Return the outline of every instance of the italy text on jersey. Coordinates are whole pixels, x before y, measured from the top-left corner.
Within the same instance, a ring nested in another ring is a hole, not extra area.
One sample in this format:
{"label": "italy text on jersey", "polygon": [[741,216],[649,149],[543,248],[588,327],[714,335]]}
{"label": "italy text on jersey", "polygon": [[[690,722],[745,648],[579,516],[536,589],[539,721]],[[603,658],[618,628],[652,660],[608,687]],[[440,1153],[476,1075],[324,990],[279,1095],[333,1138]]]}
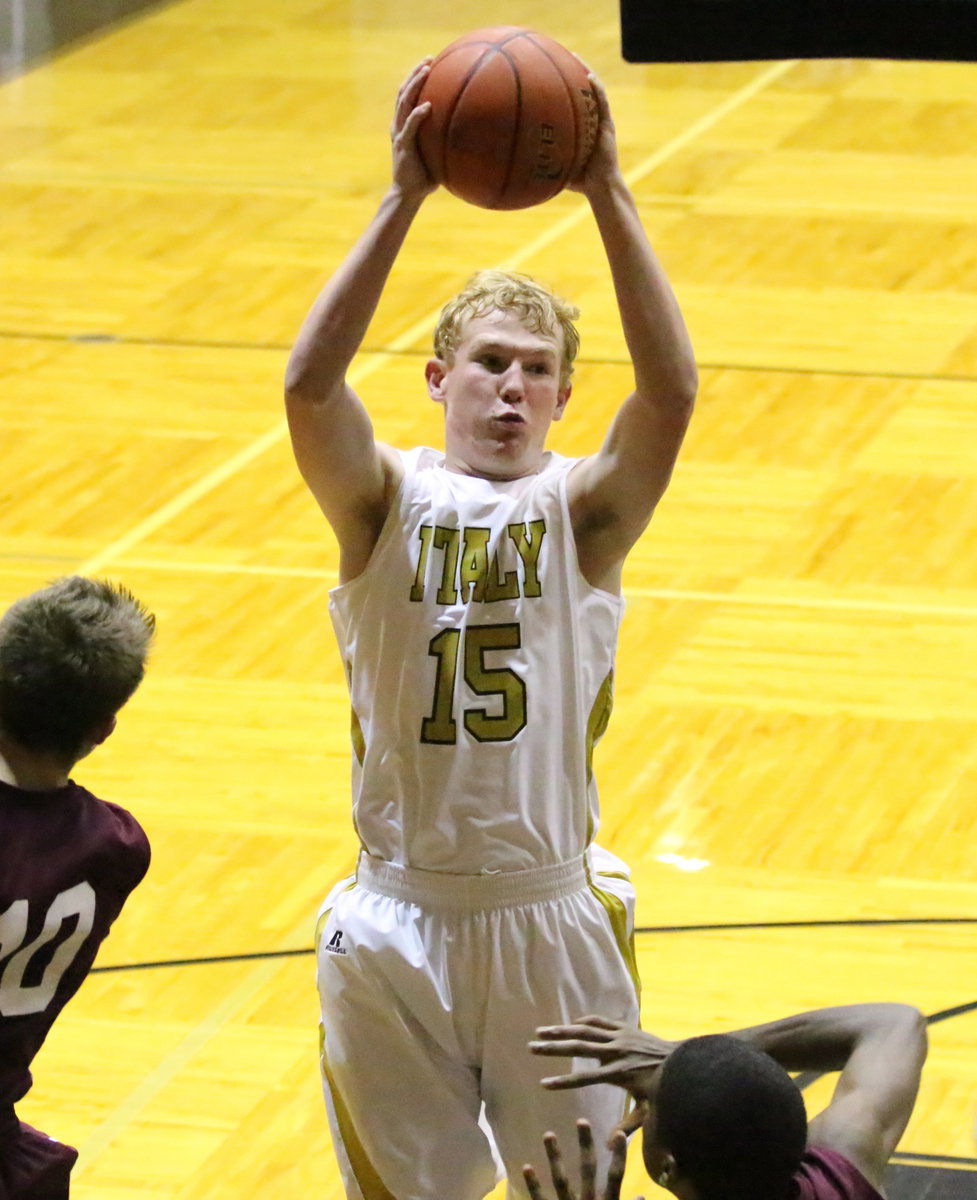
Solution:
{"label": "italy text on jersey", "polygon": [[[421,545],[415,577],[410,593],[410,601],[421,602],[427,598],[429,563],[437,563],[431,556],[441,554],[441,567],[436,596],[437,603],[447,605],[474,601],[488,603],[522,597],[537,598],[543,594],[537,566],[546,530],[545,520],[538,519],[526,522],[517,522],[507,526],[508,542],[503,542],[490,556],[489,543],[492,530],[486,527],[465,526],[461,529],[439,525],[421,525],[418,534]],[[513,569],[507,569],[507,558],[514,560]]]}

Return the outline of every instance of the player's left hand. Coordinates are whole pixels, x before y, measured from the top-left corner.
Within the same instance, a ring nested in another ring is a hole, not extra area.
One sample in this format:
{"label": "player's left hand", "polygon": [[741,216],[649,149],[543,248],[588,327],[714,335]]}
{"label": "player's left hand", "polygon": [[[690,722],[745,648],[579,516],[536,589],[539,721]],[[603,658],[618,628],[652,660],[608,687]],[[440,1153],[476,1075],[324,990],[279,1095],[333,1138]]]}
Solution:
{"label": "player's left hand", "polygon": [[599,79],[591,72],[587,75],[596,96],[599,124],[594,147],[585,165],[575,178],[568,182],[567,188],[586,194],[598,186],[606,184],[610,176],[620,173],[615,128],[606,91]]}
{"label": "player's left hand", "polygon": [[[587,1120],[579,1120],[577,1124],[580,1164],[580,1192],[575,1192],[567,1176],[557,1136],[550,1132],[543,1136],[556,1200],[598,1200],[596,1174],[597,1159],[591,1128]],[[623,1132],[616,1132],[610,1143],[612,1155],[605,1187],[599,1200],[619,1200],[627,1150],[627,1141]],[[523,1175],[532,1200],[547,1200],[535,1170],[530,1164],[523,1167]]]}

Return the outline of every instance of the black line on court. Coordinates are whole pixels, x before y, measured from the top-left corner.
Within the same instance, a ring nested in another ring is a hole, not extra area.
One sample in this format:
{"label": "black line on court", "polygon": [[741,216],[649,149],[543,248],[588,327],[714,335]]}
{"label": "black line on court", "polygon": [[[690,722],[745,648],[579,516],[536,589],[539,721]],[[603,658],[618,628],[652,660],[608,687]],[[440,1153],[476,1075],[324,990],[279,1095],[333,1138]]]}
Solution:
{"label": "black line on court", "polygon": [[806,928],[818,928],[935,925],[977,925],[977,917],[953,917],[883,918],[857,918],[728,923],[711,923],[636,927],[635,934],[703,932],[718,932],[734,930]]}
{"label": "black line on court", "polygon": [[[82,333],[62,333],[47,331],[22,331],[0,329],[0,340],[42,341],[86,345],[142,346],[194,350],[225,350],[289,352],[293,343],[168,338],[130,335],[119,335],[97,331]],[[841,369],[825,367],[774,366],[701,361],[696,363],[700,370],[731,371],[752,374],[811,376],[824,376],[833,378],[872,379],[928,383],[977,383],[977,375]],[[425,359],[431,355],[428,349],[417,350],[363,345],[358,352],[359,356],[383,355],[393,358],[410,358]],[[582,355],[575,359],[576,364],[590,366],[631,366],[631,359],[608,357],[592,358]],[[152,0],[157,3],[171,0]]]}
{"label": "black line on court", "polygon": [[95,966],[91,969],[90,974],[199,965],[228,964],[249,961],[298,957],[313,954],[313,947],[300,948],[270,951],[169,960],[148,961],[136,963]]}
{"label": "black line on court", "polygon": [[[677,925],[636,927],[635,934],[657,934],[803,928],[878,927],[929,925],[949,926],[977,924],[977,917],[924,917],[920,918],[868,918]],[[208,965],[268,959],[295,957],[314,953],[311,947],[169,960],[149,961],[93,967],[91,973],[99,973],[199,965]],[[977,1001],[933,1015],[930,1022],[968,1012],[977,1007]]]}
{"label": "black line on court", "polygon": [[[962,1178],[977,1170],[977,1158],[917,1153],[906,1151],[893,1154],[886,1182],[891,1200],[971,1200],[969,1178],[964,1186],[964,1191],[957,1190]],[[636,928],[635,934],[644,934],[754,929],[801,928],[880,927],[915,925],[952,925],[977,923],[977,918],[960,917],[942,918],[931,917],[739,923]],[[94,967],[91,974],[160,968],[224,964],[252,961],[277,960],[313,955],[313,947]],[[928,1026],[977,1010],[977,999],[944,1009],[926,1016]],[[802,1091],[823,1076],[824,1072],[804,1072],[793,1078]]]}
{"label": "black line on court", "polygon": [[977,1166],[977,1157],[969,1157],[938,1154],[931,1154],[906,1151],[896,1151],[891,1158],[893,1162],[907,1161],[949,1165],[959,1164],[964,1167]]}

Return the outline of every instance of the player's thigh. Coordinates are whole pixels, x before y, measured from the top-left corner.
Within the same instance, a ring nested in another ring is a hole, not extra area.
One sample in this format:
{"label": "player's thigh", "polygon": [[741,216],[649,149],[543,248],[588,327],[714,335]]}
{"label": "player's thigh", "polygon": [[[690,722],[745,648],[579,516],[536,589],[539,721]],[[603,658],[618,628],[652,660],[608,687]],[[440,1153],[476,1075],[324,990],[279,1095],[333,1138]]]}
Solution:
{"label": "player's thigh", "polygon": [[451,932],[438,928],[438,918],[420,913],[411,905],[354,889],[341,895],[319,929],[317,961],[322,1018],[322,1069],[327,1105],[344,1175],[356,1174],[360,1192],[370,1196],[369,1178],[374,1175],[392,1195],[442,1199],[445,1195],[472,1200],[485,1194],[494,1185],[495,1167],[488,1141],[478,1123],[480,1100],[478,1074],[464,1045],[468,1040],[453,997],[444,959]]}
{"label": "player's thigh", "polygon": [[551,1128],[564,1144],[575,1145],[575,1121],[582,1116],[590,1121],[603,1158],[603,1143],[624,1114],[626,1097],[620,1089],[607,1086],[576,1092],[548,1092],[540,1086],[540,1078],[570,1069],[570,1061],[532,1056],[527,1047],[539,1025],[566,1023],[590,1012],[637,1024],[639,1015],[637,985],[619,933],[601,900],[591,891],[550,905],[530,906],[499,937],[505,948],[499,956],[486,1029],[483,1068],[483,1094],[501,1154],[512,1179],[523,1162],[542,1159],[542,1134]]}

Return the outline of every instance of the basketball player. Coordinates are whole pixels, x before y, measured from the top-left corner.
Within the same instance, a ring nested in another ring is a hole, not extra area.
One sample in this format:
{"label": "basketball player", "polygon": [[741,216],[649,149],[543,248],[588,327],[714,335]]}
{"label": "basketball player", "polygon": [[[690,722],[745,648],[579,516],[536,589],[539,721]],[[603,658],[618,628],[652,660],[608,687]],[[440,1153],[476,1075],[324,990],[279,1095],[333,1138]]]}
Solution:
{"label": "basketball player", "polygon": [[[478,1200],[495,1186],[496,1164],[484,1124],[490,1125],[514,1195],[526,1195],[521,1169],[547,1127],[571,1134],[580,1104],[539,1090],[524,1043],[545,1014],[601,1010],[630,1022],[637,1018],[636,978],[630,938],[634,896],[623,863],[591,845],[598,822],[590,754],[609,717],[623,558],[649,522],[669,479],[691,411],[696,382],[692,351],[675,299],[652,253],[617,162],[614,131],[605,95],[598,85],[600,128],[593,157],[574,185],[589,201],[607,253],[636,382],[593,456],[573,462],[545,450],[545,438],[570,398],[576,310],[527,278],[484,271],[443,310],[426,370],[428,394],[445,412],[445,449],[400,451],[376,441],[368,414],[345,379],[407,232],[432,184],[414,143],[429,106],[416,103],[430,60],[416,67],[398,94],[393,127],[393,179],[376,215],[307,316],[287,367],[286,400],[296,462],[340,542],[340,585],[331,593],[331,614],[348,677],[353,711],[354,824],[362,846],[355,877],[339,883],[325,902],[318,933],[324,1086],[336,1150],[349,1198]],[[609,1087],[588,1097],[587,1116],[605,1137],[621,1117],[623,1096]]]}
{"label": "basketball player", "polygon": [[17,1120],[14,1108],[31,1087],[30,1065],[60,1011],[80,986],[123,903],[147,871],[151,851],[144,832],[129,812],[99,799],[69,778],[73,766],[113,732],[117,713],[142,680],[155,619],[124,589],[101,581],[69,576],[16,602],[0,620],[0,1032],[0,1200],[62,1200],[69,1195],[69,1174],[78,1152]]}
{"label": "basketball player", "polygon": [[[910,1005],[878,1003],[825,1008],[727,1034],[698,1037],[676,1043],[602,1017],[585,1017],[575,1025],[540,1028],[531,1047],[536,1054],[598,1058],[600,1066],[544,1080],[545,1087],[565,1089],[609,1081],[628,1089],[639,1103],[626,1128],[642,1125],[645,1168],[658,1184],[683,1200],[881,1200],[884,1171],[913,1111],[927,1049],[925,1017]],[[786,1071],[842,1072],[829,1106],[808,1123],[801,1093]],[[570,1194],[556,1142],[549,1137],[546,1144],[558,1200],[568,1200]],[[593,1197],[593,1156],[589,1129],[580,1130],[582,1173]],[[619,1134],[614,1175],[609,1177],[605,1200],[617,1200],[624,1157]],[[544,1200],[534,1170],[525,1169],[533,1200]]]}

